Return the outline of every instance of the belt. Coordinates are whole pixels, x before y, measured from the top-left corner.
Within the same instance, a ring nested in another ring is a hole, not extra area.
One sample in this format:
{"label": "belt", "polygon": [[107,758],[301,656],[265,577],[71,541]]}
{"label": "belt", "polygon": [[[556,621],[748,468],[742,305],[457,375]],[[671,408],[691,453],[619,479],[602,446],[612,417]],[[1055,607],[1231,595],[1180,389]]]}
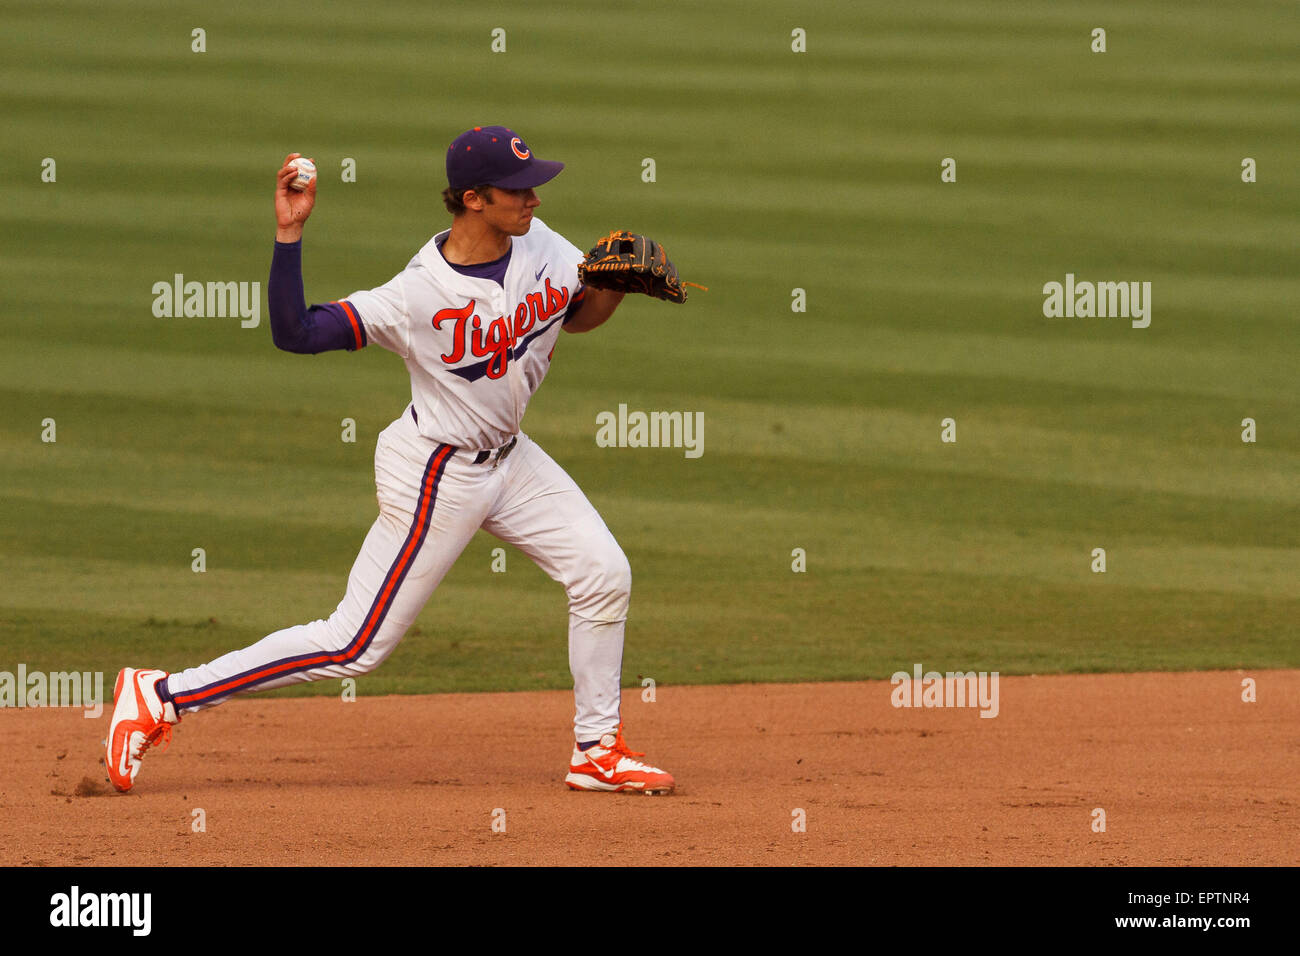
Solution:
{"label": "belt", "polygon": [[517,444],[517,436],[512,438],[508,443],[494,450],[487,450],[479,451],[474,459],[473,464],[477,465],[485,463],[491,458],[493,468],[497,467],[510,453]]}
{"label": "belt", "polygon": [[[476,465],[482,464],[491,459],[493,468],[497,467],[510,453],[517,444],[517,435],[500,448],[478,451],[472,463]],[[418,424],[418,416],[413,404],[410,410],[414,421]]]}

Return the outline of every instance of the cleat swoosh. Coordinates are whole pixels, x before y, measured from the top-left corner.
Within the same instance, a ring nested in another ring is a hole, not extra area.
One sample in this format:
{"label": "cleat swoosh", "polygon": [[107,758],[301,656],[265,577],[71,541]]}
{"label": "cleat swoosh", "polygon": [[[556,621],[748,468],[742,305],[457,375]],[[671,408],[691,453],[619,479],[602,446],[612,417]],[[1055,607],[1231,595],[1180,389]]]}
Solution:
{"label": "cleat swoosh", "polygon": [[607,770],[594,761],[590,756],[584,754],[588,762],[607,780],[612,780],[615,773],[616,772],[614,768]]}

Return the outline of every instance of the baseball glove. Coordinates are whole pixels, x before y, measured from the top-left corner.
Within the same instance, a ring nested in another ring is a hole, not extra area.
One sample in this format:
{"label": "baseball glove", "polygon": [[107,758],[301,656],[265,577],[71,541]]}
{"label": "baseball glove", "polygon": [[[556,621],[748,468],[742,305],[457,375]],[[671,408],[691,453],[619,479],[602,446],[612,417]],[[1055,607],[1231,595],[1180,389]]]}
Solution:
{"label": "baseball glove", "polygon": [[686,291],[673,263],[667,259],[663,246],[645,237],[616,229],[598,241],[578,267],[579,279],[589,287],[629,293],[640,293],[677,303],[686,302]]}

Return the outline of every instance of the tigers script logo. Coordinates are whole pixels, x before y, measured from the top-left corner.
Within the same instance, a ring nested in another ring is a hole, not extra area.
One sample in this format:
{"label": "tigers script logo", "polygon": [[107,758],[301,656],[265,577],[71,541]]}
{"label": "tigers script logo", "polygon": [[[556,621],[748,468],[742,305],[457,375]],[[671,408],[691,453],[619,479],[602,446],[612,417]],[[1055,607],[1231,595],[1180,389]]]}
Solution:
{"label": "tigers script logo", "polygon": [[451,369],[454,373],[472,381],[485,374],[490,379],[498,379],[505,374],[510,359],[519,357],[534,337],[540,334],[548,321],[565,310],[570,298],[569,290],[563,286],[556,290],[547,277],[543,291],[527,294],[514,310],[513,321],[501,315],[488,322],[485,332],[482,318],[475,313],[478,301],[472,298],[464,308],[439,310],[432,319],[434,329],[441,331],[443,321],[454,321],[451,350],[439,357],[450,367],[462,361],[467,354],[486,360],[468,367]]}

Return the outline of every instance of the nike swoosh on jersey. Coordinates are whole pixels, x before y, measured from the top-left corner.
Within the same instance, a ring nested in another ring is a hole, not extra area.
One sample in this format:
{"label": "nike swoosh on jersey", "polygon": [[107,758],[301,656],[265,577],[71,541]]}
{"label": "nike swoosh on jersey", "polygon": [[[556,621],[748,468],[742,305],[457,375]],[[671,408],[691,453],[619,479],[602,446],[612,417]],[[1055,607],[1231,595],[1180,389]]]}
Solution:
{"label": "nike swoosh on jersey", "polygon": [[535,276],[535,280],[540,280],[544,271],[545,271],[546,267],[549,263],[543,265],[543,267],[537,272]]}

